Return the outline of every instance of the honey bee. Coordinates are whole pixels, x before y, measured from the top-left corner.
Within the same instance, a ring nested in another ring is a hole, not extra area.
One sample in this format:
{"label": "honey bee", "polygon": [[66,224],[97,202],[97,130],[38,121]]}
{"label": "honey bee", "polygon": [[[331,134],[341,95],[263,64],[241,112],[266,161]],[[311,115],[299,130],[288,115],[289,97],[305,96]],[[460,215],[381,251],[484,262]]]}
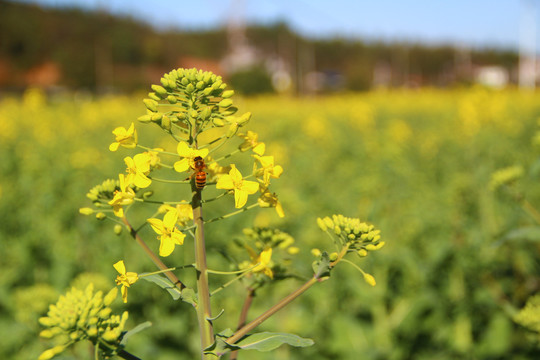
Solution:
{"label": "honey bee", "polygon": [[202,157],[198,156],[193,159],[194,163],[195,164],[191,167],[194,171],[194,173],[190,176],[190,180],[194,175],[195,177],[195,183],[197,190],[201,190],[205,187],[206,183],[207,174],[204,170],[206,167],[205,163]]}

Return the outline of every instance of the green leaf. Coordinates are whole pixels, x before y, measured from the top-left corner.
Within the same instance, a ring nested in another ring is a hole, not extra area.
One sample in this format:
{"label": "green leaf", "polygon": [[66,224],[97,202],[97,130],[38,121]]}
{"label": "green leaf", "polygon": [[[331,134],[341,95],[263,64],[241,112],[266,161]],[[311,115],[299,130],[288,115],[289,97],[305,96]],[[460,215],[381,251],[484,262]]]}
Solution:
{"label": "green leaf", "polygon": [[136,326],[136,327],[129,331],[124,334],[121,341],[121,345],[124,346],[126,345],[129,338],[130,337],[135,334],[153,325],[152,324],[152,323],[148,321],[147,321]]}
{"label": "green leaf", "polygon": [[315,273],[315,277],[318,279],[330,276],[330,272],[331,268],[330,263],[330,259],[328,254],[326,251],[321,254],[321,258],[314,264],[313,268]]}
{"label": "green leaf", "polygon": [[167,290],[174,300],[180,299],[196,307],[197,299],[196,295],[193,289],[189,288],[184,288],[181,292],[167,277],[157,274],[150,275],[146,275],[143,273],[138,275],[139,277],[150,282],[152,282],[164,289]]}
{"label": "green leaf", "polygon": [[526,227],[521,227],[510,231],[503,236],[503,241],[511,241],[520,240],[533,241],[537,242],[540,241],[540,226],[524,226]]}
{"label": "green leaf", "polygon": [[314,344],[313,340],[301,337],[293,334],[283,333],[262,332],[254,334],[248,335],[233,345],[245,350],[256,350],[264,352],[273,350],[285,343],[297,347],[306,347]]}

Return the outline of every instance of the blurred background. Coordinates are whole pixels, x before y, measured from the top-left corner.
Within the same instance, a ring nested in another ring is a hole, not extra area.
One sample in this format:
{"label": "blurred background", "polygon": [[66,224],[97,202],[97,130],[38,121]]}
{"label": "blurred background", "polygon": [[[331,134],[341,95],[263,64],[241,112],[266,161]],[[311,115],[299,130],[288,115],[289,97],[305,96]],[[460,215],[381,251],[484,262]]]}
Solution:
{"label": "blurred background", "polygon": [[[85,287],[90,281],[105,291],[114,286],[114,263],[123,258],[129,271],[155,271],[154,267],[125,231],[115,236],[114,223],[80,215],[77,209],[91,205],[85,194],[96,185],[125,171],[123,158],[135,154],[125,147],[111,154],[112,129],[135,122],[141,144],[151,147],[162,145],[160,127],[135,121],[147,112],[142,100],[162,75],[177,67],[196,67],[219,74],[236,93],[234,101],[240,112],[254,113],[248,129],[256,131],[285,173],[271,183],[287,214],[280,219],[273,209],[260,209],[208,225],[209,261],[213,269],[229,269],[231,262],[220,254],[229,253],[238,263],[250,258],[232,244],[246,226],[273,226],[292,235],[299,250],[289,268],[300,278],[311,277],[312,248],[334,250],[316,224],[316,218],[340,213],[366,221],[381,229],[386,247],[355,262],[377,279],[377,287],[367,285],[357,270],[344,264],[334,271],[331,280],[318,285],[258,329],[289,332],[313,339],[316,346],[298,349],[284,346],[272,353],[245,352],[238,359],[393,359],[501,359],[524,360],[540,358],[539,334],[515,321],[515,315],[540,288],[540,158],[540,95],[538,91],[538,1],[382,1],[262,0],[184,1],[58,0],[0,1],[0,359],[34,359],[52,343],[37,337],[41,328],[36,320],[72,286]],[[129,329],[148,319],[155,325],[130,339],[127,350],[144,359],[192,359],[197,357],[196,321],[189,305],[175,302],[159,287],[142,281],[131,288],[128,303],[115,302],[115,312],[130,310]],[[213,297],[216,312],[227,310],[214,324],[219,331],[236,324],[243,299],[243,285],[238,283]],[[249,316],[254,318],[302,283],[294,278],[259,290]],[[171,267],[193,262],[193,248],[188,241],[164,261]],[[233,211],[232,199],[224,198],[205,207],[206,217],[213,218]],[[93,350],[84,343],[62,354],[58,359],[93,359]],[[134,209],[129,214],[135,226],[145,221],[156,208]],[[153,231],[144,228],[140,234],[155,251],[159,247]],[[230,278],[211,277],[213,290]],[[156,200],[169,197],[156,185]],[[178,274],[189,283],[192,274]]]}
{"label": "blurred background", "polygon": [[244,0],[179,2],[163,0],[150,5],[145,1],[57,0],[1,1],[0,27],[0,91],[17,90],[34,85],[57,91],[78,89],[101,93],[132,91],[143,87],[171,68],[196,66],[222,74],[240,91],[247,93],[278,92],[305,94],[390,87],[450,86],[478,83],[495,87],[511,85],[533,86],[537,79],[534,55],[539,42],[536,35],[537,3],[533,1],[501,1],[494,4],[490,1],[435,3],[426,0],[404,5],[396,1],[364,2],[338,0],[330,5],[325,1],[250,1]]}

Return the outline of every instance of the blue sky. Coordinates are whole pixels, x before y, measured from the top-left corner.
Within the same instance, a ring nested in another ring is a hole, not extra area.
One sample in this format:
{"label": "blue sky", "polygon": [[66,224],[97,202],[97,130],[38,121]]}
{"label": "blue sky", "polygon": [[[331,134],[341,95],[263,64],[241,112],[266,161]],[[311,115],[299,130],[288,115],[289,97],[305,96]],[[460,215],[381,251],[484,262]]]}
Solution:
{"label": "blue sky", "polygon": [[[78,6],[91,9],[103,8],[113,13],[127,15],[143,19],[159,28],[176,27],[189,29],[208,28],[225,24],[233,13],[248,22],[269,23],[284,19],[294,30],[305,36],[320,37],[338,35],[348,37],[359,37],[371,40],[424,42],[432,44],[450,44],[476,47],[481,46],[500,47],[518,49],[520,35],[520,22],[537,20],[540,6],[540,0],[414,0],[408,1],[386,0],[193,0],[18,0],[26,2],[43,4],[53,6]],[[537,48],[540,48],[540,36],[536,35]]]}

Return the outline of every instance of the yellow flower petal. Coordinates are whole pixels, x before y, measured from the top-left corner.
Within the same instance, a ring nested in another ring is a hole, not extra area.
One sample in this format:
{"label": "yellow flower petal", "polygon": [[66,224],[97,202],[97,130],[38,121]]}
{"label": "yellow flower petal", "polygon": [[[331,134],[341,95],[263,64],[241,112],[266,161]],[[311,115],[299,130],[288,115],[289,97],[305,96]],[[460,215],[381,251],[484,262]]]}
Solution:
{"label": "yellow flower petal", "polygon": [[168,229],[170,229],[174,228],[175,225],[178,218],[178,214],[175,208],[174,209],[167,212],[164,216],[163,222],[163,226]]}
{"label": "yellow flower petal", "polygon": [[125,265],[123,260],[121,260],[119,261],[112,266],[117,270],[118,274],[119,272],[122,276],[123,275],[127,272],[126,271]]}
{"label": "yellow flower petal", "polygon": [[153,218],[151,218],[146,220],[148,221],[146,222],[150,223],[151,226],[155,232],[159,235],[163,234],[163,233],[165,229],[164,228],[163,221],[159,219]]}
{"label": "yellow flower petal", "polygon": [[233,183],[236,184],[242,181],[243,178],[241,173],[240,172],[233,163],[232,165],[231,163],[231,169],[229,173]]}
{"label": "yellow flower petal", "polygon": [[241,187],[240,191],[244,191],[248,194],[252,194],[256,193],[259,189],[259,184],[258,182],[248,181],[243,181]]}
{"label": "yellow flower petal", "polygon": [[236,189],[235,190],[234,194],[235,198],[235,207],[237,208],[241,208],[246,204],[248,196],[248,192]]}
{"label": "yellow flower petal", "polygon": [[234,184],[230,175],[226,174],[226,175],[221,176],[218,180],[216,184],[216,188],[219,189],[232,189],[234,188]]}
{"label": "yellow flower petal", "polygon": [[263,143],[259,143],[251,150],[255,153],[261,156],[265,153],[265,144]]}
{"label": "yellow flower petal", "polygon": [[174,167],[175,171],[180,172],[184,172],[188,170],[189,168],[189,159],[187,158],[185,158],[181,160],[174,163]]}
{"label": "yellow flower petal", "polygon": [[167,257],[168,256],[173,252],[175,245],[174,241],[169,237],[162,237],[161,240],[159,251],[159,255],[163,257]]}
{"label": "yellow flower petal", "polygon": [[138,187],[140,188],[144,188],[148,187],[151,183],[152,181],[145,175],[143,173],[137,172],[134,177],[133,180],[133,184]]}
{"label": "yellow flower petal", "polygon": [[118,150],[120,143],[116,142],[109,144],[109,150],[112,152],[114,152]]}
{"label": "yellow flower petal", "polygon": [[192,149],[189,146],[186,142],[179,142],[177,146],[177,153],[182,157],[190,157]]}
{"label": "yellow flower petal", "polygon": [[121,288],[121,292],[123,301],[125,303],[127,303],[128,288],[127,287],[123,285]]}

